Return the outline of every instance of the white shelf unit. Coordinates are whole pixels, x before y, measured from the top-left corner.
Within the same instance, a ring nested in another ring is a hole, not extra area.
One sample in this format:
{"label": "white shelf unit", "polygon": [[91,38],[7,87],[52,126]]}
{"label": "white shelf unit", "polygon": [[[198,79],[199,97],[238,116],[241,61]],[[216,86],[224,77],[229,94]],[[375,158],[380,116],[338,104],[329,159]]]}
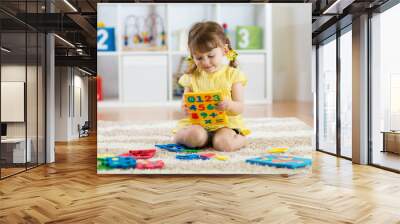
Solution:
{"label": "white shelf unit", "polygon": [[[135,3],[98,3],[98,22],[103,22],[106,27],[115,27],[116,52],[98,52],[98,73],[103,79],[103,91],[104,101],[100,102],[98,106],[117,105],[138,105],[148,103],[175,103],[180,99],[174,96],[174,87],[178,78],[174,75],[178,69],[179,61],[188,55],[186,47],[188,30],[196,22],[211,20],[220,23],[228,23],[228,35],[231,40],[232,45],[236,50],[235,30],[238,25],[256,25],[262,27],[263,37],[263,48],[258,50],[238,50],[239,55],[238,60],[240,69],[245,73],[249,80],[245,95],[246,102],[263,102],[270,103],[272,98],[267,90],[272,87],[272,83],[267,83],[268,77],[267,69],[266,30],[266,4],[252,3],[237,4],[227,3],[187,4],[179,3],[157,4]],[[163,18],[165,25],[167,51],[126,51],[123,47],[124,20],[131,15],[146,16],[152,8]]]}

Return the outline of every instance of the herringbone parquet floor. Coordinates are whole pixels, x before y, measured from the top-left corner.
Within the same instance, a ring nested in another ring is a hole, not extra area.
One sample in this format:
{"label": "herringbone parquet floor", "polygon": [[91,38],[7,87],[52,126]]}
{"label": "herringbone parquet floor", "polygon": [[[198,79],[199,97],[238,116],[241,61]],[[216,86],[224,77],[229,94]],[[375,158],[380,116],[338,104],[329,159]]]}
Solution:
{"label": "herringbone parquet floor", "polygon": [[0,181],[0,223],[153,223],[284,223],[368,223],[375,224],[400,223],[400,175],[372,167],[355,165],[348,161],[318,152],[314,153],[313,173],[308,175],[286,177],[266,175],[232,175],[228,176],[194,175],[144,176],[128,175],[97,176],[96,171],[96,138],[92,136],[78,141],[56,144],[56,163],[40,167]]}
{"label": "herringbone parquet floor", "polygon": [[315,153],[313,173],[306,176],[292,176],[288,177],[263,175],[259,176],[240,175],[228,176],[195,175],[191,176],[96,176],[96,141],[94,136],[80,141],[57,145],[57,163],[40,167],[7,179],[0,181],[0,223],[173,223],[382,223],[400,223],[400,175],[367,166],[352,165],[350,161],[340,159],[321,153]]}

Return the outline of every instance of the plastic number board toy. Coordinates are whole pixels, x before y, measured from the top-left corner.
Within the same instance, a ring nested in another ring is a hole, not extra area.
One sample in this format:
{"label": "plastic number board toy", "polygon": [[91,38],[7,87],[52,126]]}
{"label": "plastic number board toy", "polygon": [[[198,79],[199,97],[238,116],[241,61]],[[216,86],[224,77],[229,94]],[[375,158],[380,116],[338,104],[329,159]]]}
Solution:
{"label": "plastic number board toy", "polygon": [[246,162],[251,164],[273,166],[280,168],[288,168],[292,169],[299,168],[307,166],[309,166],[313,163],[311,159],[303,158],[288,156],[266,155],[268,156],[259,157],[255,158],[247,159]]}
{"label": "plastic number board toy", "polygon": [[208,92],[199,92],[195,93],[191,92],[184,94],[184,103],[189,113],[189,118],[192,124],[200,125],[207,129],[217,126],[223,126],[227,124],[227,116],[225,112],[217,110],[216,108],[219,102],[223,101],[221,91],[210,91]]}

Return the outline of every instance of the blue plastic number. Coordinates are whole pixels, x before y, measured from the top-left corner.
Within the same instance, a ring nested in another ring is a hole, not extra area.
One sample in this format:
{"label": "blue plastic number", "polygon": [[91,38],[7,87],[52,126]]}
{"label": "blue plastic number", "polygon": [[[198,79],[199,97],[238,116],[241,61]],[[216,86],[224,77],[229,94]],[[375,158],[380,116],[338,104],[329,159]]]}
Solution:
{"label": "blue plastic number", "polygon": [[115,45],[115,39],[114,28],[112,27],[106,27],[104,28],[98,28],[97,33],[97,50],[100,51],[114,51],[116,50]]}
{"label": "blue plastic number", "polygon": [[197,102],[203,102],[202,98],[200,97],[202,96],[197,96]]}

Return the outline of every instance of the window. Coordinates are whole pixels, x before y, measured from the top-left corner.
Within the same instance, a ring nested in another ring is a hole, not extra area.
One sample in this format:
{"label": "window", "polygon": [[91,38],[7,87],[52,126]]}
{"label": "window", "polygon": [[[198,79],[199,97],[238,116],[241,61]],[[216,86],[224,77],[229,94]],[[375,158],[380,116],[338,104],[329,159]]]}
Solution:
{"label": "window", "polygon": [[400,65],[399,61],[400,43],[400,34],[398,31],[398,23],[400,20],[400,4],[399,4],[379,14],[374,15],[371,20],[372,46],[371,100],[370,98],[371,110],[371,119],[372,151],[371,158],[372,164],[377,165],[396,170],[400,170],[400,132],[393,132],[400,129]]}
{"label": "window", "polygon": [[319,67],[318,74],[318,101],[319,99],[318,108],[318,114],[319,118],[318,127],[318,145],[319,149],[328,152],[332,153],[336,153],[336,39],[332,38],[334,39],[324,44],[319,46],[318,51],[318,62]]}
{"label": "window", "polygon": [[[25,24],[19,20],[10,15],[0,12],[1,21],[0,26],[0,82],[1,98],[0,111],[2,115],[1,122],[2,127],[7,127],[2,132],[2,137],[0,147],[0,178],[4,178],[37,166],[45,162],[45,63],[46,56],[45,47],[45,34]],[[18,14],[22,17],[24,13],[40,13],[46,1],[22,2],[17,3],[19,8]],[[10,4],[10,6],[16,4],[11,2],[7,3],[0,3],[3,6]]]}
{"label": "window", "polygon": [[345,157],[352,158],[352,94],[352,37],[351,26],[350,30],[341,35],[340,40],[340,119],[341,123],[340,127],[341,141],[340,154]]}

